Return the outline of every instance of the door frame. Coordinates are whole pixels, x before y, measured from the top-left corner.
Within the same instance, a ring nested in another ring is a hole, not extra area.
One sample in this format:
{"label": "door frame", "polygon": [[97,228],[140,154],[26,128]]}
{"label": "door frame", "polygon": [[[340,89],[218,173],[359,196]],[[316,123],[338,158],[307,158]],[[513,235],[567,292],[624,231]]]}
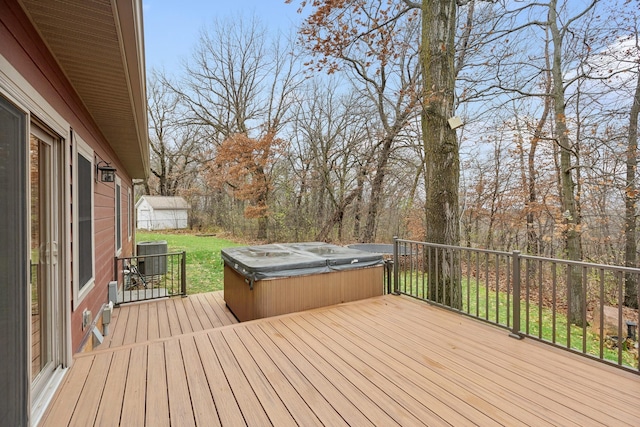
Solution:
{"label": "door frame", "polygon": [[[45,256],[47,260],[39,273],[46,269],[46,291],[42,296],[43,312],[39,316],[45,316],[46,353],[51,359],[31,381],[32,402],[38,402],[46,395],[56,371],[65,366],[65,306],[64,275],[66,262],[65,251],[66,244],[64,220],[66,203],[64,198],[65,178],[62,173],[65,169],[63,143],[60,138],[45,130],[42,125],[32,120],[29,127],[29,137],[33,136],[47,147],[48,154],[39,160],[39,208],[44,203],[45,213],[39,219],[39,233],[45,231],[48,236],[40,244],[45,243],[46,247],[40,254]],[[31,174],[33,165],[29,164],[27,173]],[[29,218],[33,218],[34,212],[29,212]],[[47,183],[45,188],[40,187],[41,183]],[[28,201],[34,195],[29,194]],[[29,351],[34,351],[31,345]],[[40,176],[44,172],[47,176]],[[28,209],[32,209],[31,202]],[[32,301],[31,294],[28,301]]]}
{"label": "door frame", "polygon": [[[32,395],[31,360],[31,348],[27,352],[27,370],[25,374],[28,384],[29,424],[36,425],[46,409],[72,363],[71,324],[71,247],[71,181],[70,124],[45,99],[13,66],[4,56],[0,55],[0,94],[25,115],[25,140],[23,144],[25,162],[22,166],[22,174],[27,183],[30,176],[28,152],[32,123],[36,123],[58,137],[60,144],[60,177],[61,183],[59,199],[63,206],[60,211],[61,223],[59,231],[61,239],[58,245],[58,262],[60,274],[60,305],[59,310],[62,327],[60,332],[59,355],[61,366],[56,369],[38,397]],[[21,285],[29,289],[23,310],[27,317],[27,334],[24,338],[26,347],[30,347],[32,330],[30,325],[31,303],[30,285],[27,276],[27,282]],[[23,258],[26,264],[30,264],[30,226],[24,230],[24,248]],[[23,202],[29,205],[30,194],[24,194],[27,199]],[[27,206],[29,213],[31,206]]]}

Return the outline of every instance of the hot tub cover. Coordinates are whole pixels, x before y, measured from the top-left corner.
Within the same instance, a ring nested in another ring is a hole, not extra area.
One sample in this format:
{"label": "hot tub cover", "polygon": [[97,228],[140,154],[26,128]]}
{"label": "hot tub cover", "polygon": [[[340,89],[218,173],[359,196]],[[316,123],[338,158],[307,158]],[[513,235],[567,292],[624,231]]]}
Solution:
{"label": "hot tub cover", "polygon": [[251,285],[256,281],[264,279],[297,276],[368,267],[384,264],[383,257],[379,254],[375,254],[340,246],[319,242],[307,242],[303,243],[274,244],[227,248],[221,250],[222,259],[229,266],[248,279]]}

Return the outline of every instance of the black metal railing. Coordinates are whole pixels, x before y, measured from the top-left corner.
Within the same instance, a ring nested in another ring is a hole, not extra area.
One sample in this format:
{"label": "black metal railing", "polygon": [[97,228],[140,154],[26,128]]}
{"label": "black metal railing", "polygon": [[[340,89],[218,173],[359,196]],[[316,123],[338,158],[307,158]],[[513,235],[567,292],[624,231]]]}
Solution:
{"label": "black metal railing", "polygon": [[640,269],[530,256],[517,252],[504,252],[394,239],[393,292],[422,299],[505,328],[515,337],[528,337],[630,370],[638,372],[638,310],[623,306],[625,287],[637,285],[640,281]]}
{"label": "black metal railing", "polygon": [[394,269],[393,267],[394,263],[392,259],[384,259],[383,280],[383,294],[391,294],[394,290],[393,283],[393,273]]}
{"label": "black metal railing", "polygon": [[186,295],[186,252],[175,252],[171,253],[115,258],[115,269],[116,275],[114,279],[116,283],[115,304],[134,302],[181,295]]}

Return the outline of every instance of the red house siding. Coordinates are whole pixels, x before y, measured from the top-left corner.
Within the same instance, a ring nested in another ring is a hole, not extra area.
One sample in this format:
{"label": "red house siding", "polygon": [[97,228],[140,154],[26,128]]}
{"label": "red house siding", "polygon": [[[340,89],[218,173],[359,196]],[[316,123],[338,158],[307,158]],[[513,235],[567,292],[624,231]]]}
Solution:
{"label": "red house siding", "polygon": [[[93,149],[97,158],[108,162],[118,170],[123,192],[122,207],[126,206],[127,188],[132,188],[131,178],[127,174],[122,163],[115,154],[68,81],[27,17],[15,1],[0,0],[0,53],[69,125],[66,135],[61,135],[66,151],[71,147],[69,137],[71,130]],[[72,301],[68,302],[72,310],[71,321],[72,348],[75,352],[80,346],[86,331],[82,331],[82,314],[85,309],[90,310],[95,317],[108,297],[108,284],[113,278],[113,259],[115,255],[115,209],[114,184],[96,182],[94,199],[95,265],[95,287],[74,310]],[[128,239],[126,219],[128,215],[122,214],[123,255],[130,255],[132,250]],[[74,285],[70,280],[67,284],[72,291]],[[43,121],[47,125],[46,117],[35,117]],[[71,246],[73,251],[73,237],[71,237]],[[71,205],[71,199],[64,202]],[[73,258],[73,253],[71,258],[66,261],[70,263]]]}

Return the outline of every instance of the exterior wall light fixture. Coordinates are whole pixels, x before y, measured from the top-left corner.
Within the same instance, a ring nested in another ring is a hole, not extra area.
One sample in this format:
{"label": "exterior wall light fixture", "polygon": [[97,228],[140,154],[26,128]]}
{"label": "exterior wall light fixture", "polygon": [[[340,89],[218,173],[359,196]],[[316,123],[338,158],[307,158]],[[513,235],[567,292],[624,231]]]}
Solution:
{"label": "exterior wall light fixture", "polygon": [[115,182],[115,177],[116,169],[107,162],[101,160],[101,161],[97,163],[96,168],[96,181],[99,173],[100,175],[100,182]]}

